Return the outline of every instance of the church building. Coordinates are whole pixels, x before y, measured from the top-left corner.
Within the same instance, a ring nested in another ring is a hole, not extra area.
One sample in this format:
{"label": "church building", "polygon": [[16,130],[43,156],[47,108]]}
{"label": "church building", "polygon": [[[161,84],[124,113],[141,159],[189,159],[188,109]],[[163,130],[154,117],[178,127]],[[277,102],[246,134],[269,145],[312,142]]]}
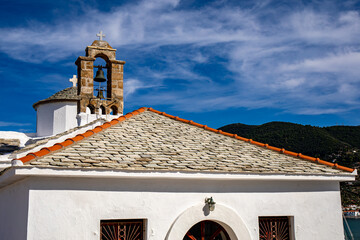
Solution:
{"label": "church building", "polygon": [[[0,239],[35,240],[55,239],[118,240],[316,240],[344,240],[339,182],[354,181],[357,174],[356,170],[248,139],[147,107],[146,106],[123,115],[123,74],[125,61],[116,60],[116,51],[105,41],[101,32],[99,40],[94,41],[76,61],[77,73],[72,79],[74,86],[63,90],[33,105],[37,112],[37,136],[22,148],[8,154],[8,162],[0,168]],[[97,57],[106,61],[106,65],[95,64]]]}

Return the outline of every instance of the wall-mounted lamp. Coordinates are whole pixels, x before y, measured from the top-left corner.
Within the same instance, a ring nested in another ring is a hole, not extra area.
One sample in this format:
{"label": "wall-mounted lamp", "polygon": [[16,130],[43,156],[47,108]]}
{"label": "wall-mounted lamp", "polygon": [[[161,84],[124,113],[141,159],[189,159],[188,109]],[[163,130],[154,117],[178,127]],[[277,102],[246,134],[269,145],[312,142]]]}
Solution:
{"label": "wall-mounted lamp", "polygon": [[208,206],[210,211],[213,211],[215,208],[216,201],[215,203],[212,197],[209,198],[205,198],[205,202]]}

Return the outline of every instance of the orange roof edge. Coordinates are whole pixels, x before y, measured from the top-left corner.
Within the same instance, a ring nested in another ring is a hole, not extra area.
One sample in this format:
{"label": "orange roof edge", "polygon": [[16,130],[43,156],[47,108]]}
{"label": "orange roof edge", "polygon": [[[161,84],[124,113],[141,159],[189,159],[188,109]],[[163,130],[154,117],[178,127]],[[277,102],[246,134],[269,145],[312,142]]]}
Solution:
{"label": "orange roof edge", "polygon": [[142,107],[138,109],[98,126],[91,130],[86,131],[82,134],[79,134],[72,138],[67,139],[63,142],[54,144],[53,146],[47,148],[43,148],[39,151],[31,153],[29,153],[25,156],[14,160],[19,160],[25,163],[39,157],[42,157],[52,152],[54,152],[66,147],[70,146],[76,142],[81,141],[93,135],[121,122],[147,110],[170,118],[178,121],[190,124],[203,129],[217,133],[240,140],[247,142],[251,144],[270,149],[278,152],[284,154],[304,159],[339,169],[345,171],[350,172],[354,172],[355,169],[353,169],[335,164],[322,160],[308,156],[278,148],[260,142],[254,141],[251,139],[244,138],[237,135],[226,132],[209,127],[205,125],[194,122],[190,120],[183,119],[163,112],[158,111],[152,108]]}
{"label": "orange roof edge", "polygon": [[64,141],[60,143],[56,143],[52,146],[47,148],[43,148],[37,152],[33,152],[29,153],[25,156],[17,159],[12,159],[15,160],[19,160],[25,163],[39,157],[42,157],[52,152],[54,152],[66,147],[70,146],[76,142],[80,141],[89,137],[108,128],[129,118],[147,110],[147,108],[143,107],[142,108],[126,114],[126,115],[121,116],[108,122],[106,122],[99,126],[97,126],[91,130],[87,130],[87,131],[81,134],[76,135],[75,137],[69,138]]}
{"label": "orange roof edge", "polygon": [[312,157],[304,155],[290,151],[288,151],[283,148],[281,149],[276,147],[270,146],[266,144],[249,139],[238,136],[235,134],[228,133],[223,131],[211,128],[204,125],[187,120],[183,119],[158,111],[151,108],[148,108],[148,110],[158,114],[166,116],[178,121],[191,124],[192,125],[203,128],[206,130],[218,133],[226,136],[231,137],[247,142],[251,144],[270,149],[277,152],[291,156],[296,157],[318,163],[319,164],[325,165],[341,170],[349,172],[354,172],[355,169],[350,168],[346,167],[336,164],[332,163]]}

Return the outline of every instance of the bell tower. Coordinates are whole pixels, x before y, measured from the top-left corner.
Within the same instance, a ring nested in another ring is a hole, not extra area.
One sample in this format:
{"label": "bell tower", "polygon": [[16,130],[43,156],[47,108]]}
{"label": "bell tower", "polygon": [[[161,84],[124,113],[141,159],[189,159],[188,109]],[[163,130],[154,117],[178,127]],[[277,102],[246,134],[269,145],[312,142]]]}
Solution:
{"label": "bell tower", "polygon": [[[113,49],[108,43],[101,38],[106,36],[101,31],[97,35],[100,39],[95,41],[85,49],[86,56],[79,56],[75,63],[77,65],[78,83],[77,90],[80,100],[78,103],[78,113],[103,114],[108,114],[119,115],[123,114],[123,69],[125,61],[116,60],[116,49]],[[106,62],[106,66],[94,66],[94,62],[97,58],[101,58]],[[96,88],[98,84],[94,84],[94,81],[105,83],[105,88],[102,87]],[[107,70],[107,77],[103,75],[102,67]],[[98,68],[98,71],[94,80],[94,78],[94,68]],[[97,96],[94,96],[94,87],[98,92]]]}

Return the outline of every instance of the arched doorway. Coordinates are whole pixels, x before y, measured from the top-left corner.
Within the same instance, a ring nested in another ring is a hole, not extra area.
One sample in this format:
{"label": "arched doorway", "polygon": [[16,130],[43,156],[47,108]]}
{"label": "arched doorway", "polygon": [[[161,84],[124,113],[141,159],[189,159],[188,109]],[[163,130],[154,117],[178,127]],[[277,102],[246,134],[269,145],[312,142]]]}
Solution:
{"label": "arched doorway", "polygon": [[202,221],[194,225],[186,234],[183,239],[184,240],[230,240],[230,238],[228,234],[223,227],[219,224],[215,222],[206,220],[207,221]]}

